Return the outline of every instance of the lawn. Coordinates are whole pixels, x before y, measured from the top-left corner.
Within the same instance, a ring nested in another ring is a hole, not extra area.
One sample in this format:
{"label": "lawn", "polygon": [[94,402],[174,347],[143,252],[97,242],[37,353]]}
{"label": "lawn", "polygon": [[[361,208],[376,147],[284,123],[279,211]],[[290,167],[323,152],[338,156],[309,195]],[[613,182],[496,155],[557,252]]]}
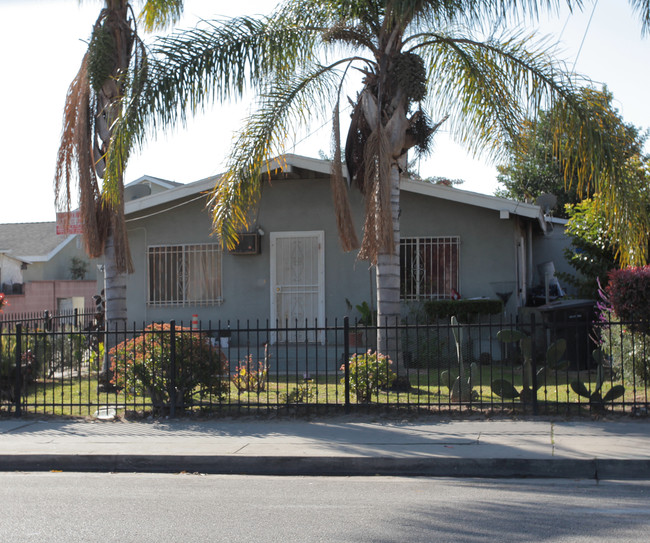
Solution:
{"label": "lawn", "polygon": [[[481,367],[472,384],[472,400],[462,405],[451,401],[450,392],[438,370],[410,371],[411,390],[407,391],[377,390],[372,395],[369,404],[411,407],[454,409],[468,407],[478,410],[531,410],[533,404],[529,399],[524,406],[519,398],[503,399],[493,392],[490,383],[497,379],[508,380],[516,389],[521,390],[522,377],[520,371],[511,367],[494,365]],[[198,391],[194,395],[195,404],[191,410],[274,409],[284,406],[315,405],[343,406],[345,402],[345,388],[341,382],[341,375],[330,375],[307,379],[294,375],[269,375],[263,390],[256,392],[239,391],[232,381],[223,397],[200,397]],[[73,377],[40,380],[28,386],[23,409],[28,412],[68,416],[92,416],[100,406],[115,406],[119,411],[148,412],[152,409],[150,398],[120,393],[98,393],[97,379],[89,376]],[[537,391],[537,402],[543,410],[562,412],[573,406],[589,406],[588,400],[577,395],[568,383],[576,379],[582,380],[588,389],[594,390],[596,386],[594,372],[560,372],[555,379]],[[640,402],[646,404],[650,397],[647,389],[626,387],[625,395],[616,402],[615,410],[622,410],[622,403]],[[603,395],[618,382],[607,381],[603,386]],[[352,390],[349,398],[352,405],[359,405]],[[631,410],[628,404],[624,410]]]}

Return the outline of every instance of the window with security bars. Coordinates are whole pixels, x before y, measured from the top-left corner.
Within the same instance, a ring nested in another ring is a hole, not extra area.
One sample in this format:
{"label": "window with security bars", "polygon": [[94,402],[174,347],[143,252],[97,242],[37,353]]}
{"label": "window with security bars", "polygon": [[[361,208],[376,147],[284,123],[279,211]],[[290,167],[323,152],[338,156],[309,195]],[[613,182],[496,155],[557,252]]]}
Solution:
{"label": "window with security bars", "polygon": [[148,304],[153,306],[214,305],[222,303],[221,268],[222,251],[220,244],[189,244],[185,245],[150,246],[148,250]]}
{"label": "window with security bars", "polygon": [[459,290],[459,253],[460,239],[457,235],[443,237],[418,237],[401,239],[400,250],[401,299],[409,301],[432,299],[447,299],[452,298],[452,293]]}

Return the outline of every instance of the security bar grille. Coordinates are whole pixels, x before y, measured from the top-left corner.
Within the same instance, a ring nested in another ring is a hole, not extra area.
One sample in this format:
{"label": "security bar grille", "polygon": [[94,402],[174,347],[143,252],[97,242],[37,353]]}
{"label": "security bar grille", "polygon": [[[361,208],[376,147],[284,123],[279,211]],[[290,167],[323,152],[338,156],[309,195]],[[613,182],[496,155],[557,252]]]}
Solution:
{"label": "security bar grille", "polygon": [[148,248],[148,304],[154,306],[215,305],[222,302],[221,268],[222,264],[222,252],[220,244],[193,244],[188,245],[152,246]]}
{"label": "security bar grille", "polygon": [[445,236],[441,237],[423,237],[403,238],[400,243],[401,300],[446,299],[452,298],[453,291],[459,291],[459,254],[460,238],[456,236]]}

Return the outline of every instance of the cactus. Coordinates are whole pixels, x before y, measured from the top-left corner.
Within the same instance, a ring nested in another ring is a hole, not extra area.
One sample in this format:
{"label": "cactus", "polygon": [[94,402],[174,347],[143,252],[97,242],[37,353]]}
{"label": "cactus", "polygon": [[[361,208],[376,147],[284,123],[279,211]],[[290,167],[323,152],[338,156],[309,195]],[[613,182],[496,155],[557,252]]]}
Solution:
{"label": "cactus", "polygon": [[604,370],[604,354],[600,348],[592,351],[592,356],[596,363],[596,387],[591,392],[583,382],[576,380],[571,382],[570,385],[573,391],[580,396],[587,398],[592,406],[598,409],[604,409],[605,404],[613,401],[624,395],[625,389],[623,385],[619,385],[613,386],[603,397],[601,393],[602,387],[605,381]]}
{"label": "cactus", "polygon": [[510,381],[503,379],[492,380],[491,386],[493,393],[505,399],[511,399],[520,398],[525,402],[531,401],[539,389],[545,385],[550,371],[556,371],[566,366],[566,362],[562,360],[566,347],[565,339],[560,339],[551,344],[546,353],[545,364],[537,370],[535,384],[533,378],[533,363],[532,338],[518,330],[506,329],[497,332],[497,339],[505,343],[513,343],[518,342],[521,350],[523,360],[522,365],[522,389],[518,390]]}
{"label": "cactus", "polygon": [[475,362],[470,365],[469,375],[467,375],[462,353],[462,346],[463,338],[462,329],[456,317],[451,317],[451,326],[456,346],[456,351],[458,363],[458,375],[454,378],[448,370],[441,372],[440,377],[441,384],[445,385],[450,391],[450,400],[453,402],[468,402],[477,399],[477,394],[473,389],[473,382],[476,378],[478,371],[478,367]]}

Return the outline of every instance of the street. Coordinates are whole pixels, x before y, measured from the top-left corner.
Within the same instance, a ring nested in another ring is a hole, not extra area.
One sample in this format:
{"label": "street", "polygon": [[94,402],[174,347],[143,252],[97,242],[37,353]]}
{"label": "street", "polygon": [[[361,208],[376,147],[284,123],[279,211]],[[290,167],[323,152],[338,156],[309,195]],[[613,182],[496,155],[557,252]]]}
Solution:
{"label": "street", "polygon": [[442,542],[540,542],[647,542],[650,525],[650,482],[601,482],[581,480],[507,480],[365,477],[343,478],[226,476],[191,474],[162,475],[152,474],[8,473],[0,473],[0,540],[16,542],[87,542],[91,541],[158,542],[218,541],[241,542]]}

